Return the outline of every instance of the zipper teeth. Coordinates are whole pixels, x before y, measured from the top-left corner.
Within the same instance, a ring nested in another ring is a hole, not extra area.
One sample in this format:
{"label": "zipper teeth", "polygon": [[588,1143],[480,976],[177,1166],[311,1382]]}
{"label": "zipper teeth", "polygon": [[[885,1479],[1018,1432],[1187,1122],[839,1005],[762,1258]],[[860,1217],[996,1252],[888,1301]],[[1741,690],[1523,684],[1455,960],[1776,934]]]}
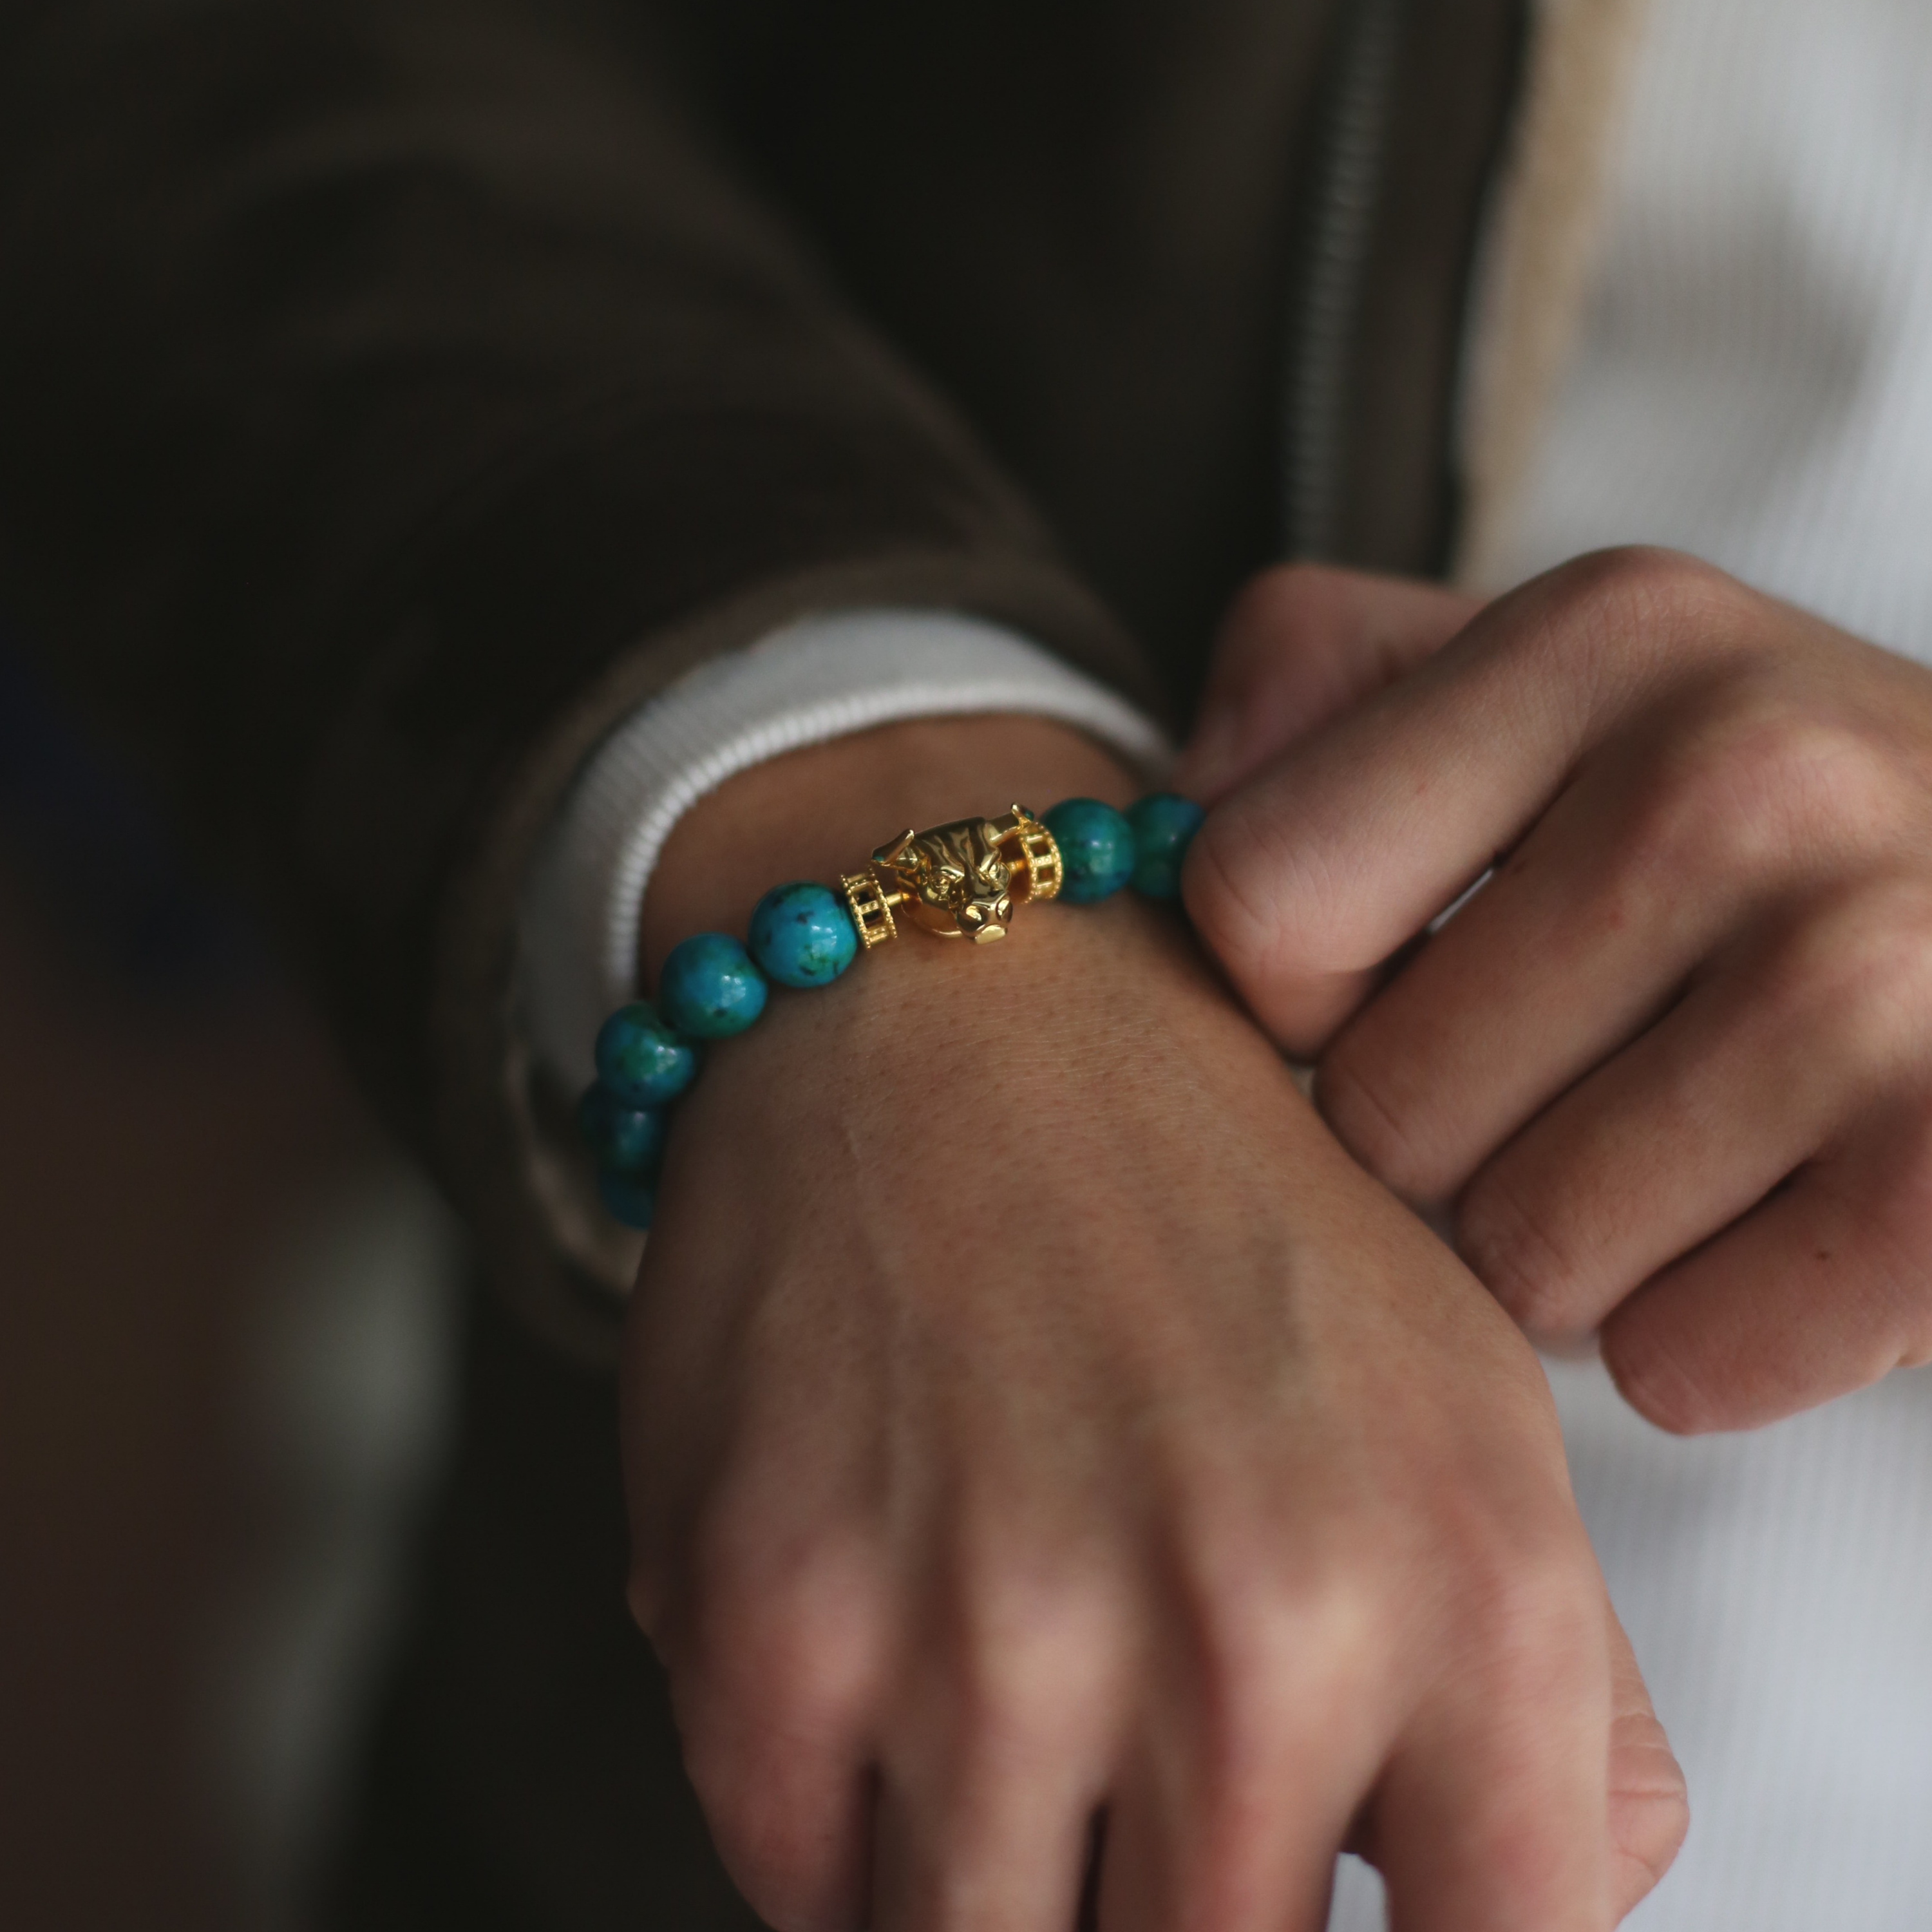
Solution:
{"label": "zipper teeth", "polygon": [[1285,554],[1292,558],[1330,557],[1339,541],[1345,471],[1346,407],[1354,341],[1383,178],[1407,0],[1352,0],[1316,158],[1300,295],[1292,314],[1284,397],[1286,416],[1282,532]]}

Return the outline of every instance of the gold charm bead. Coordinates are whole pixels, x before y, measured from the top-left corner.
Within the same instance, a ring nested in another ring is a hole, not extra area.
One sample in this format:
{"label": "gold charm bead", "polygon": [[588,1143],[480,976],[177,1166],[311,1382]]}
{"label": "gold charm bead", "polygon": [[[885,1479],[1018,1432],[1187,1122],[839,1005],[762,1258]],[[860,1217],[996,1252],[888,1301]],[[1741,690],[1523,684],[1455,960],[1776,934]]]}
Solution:
{"label": "gold charm bead", "polygon": [[896,936],[895,906],[911,924],[941,938],[964,937],[978,944],[1004,938],[1017,902],[1049,900],[1058,895],[1062,880],[1061,856],[1052,834],[1030,812],[1017,803],[1000,818],[973,818],[922,832],[910,827],[896,840],[875,850],[867,874],[846,877],[842,882],[860,938],[867,948]]}
{"label": "gold charm bead", "polygon": [[891,908],[898,896],[889,894],[871,871],[856,874],[841,876],[842,887],[860,940],[866,951],[896,938],[897,929]]}
{"label": "gold charm bead", "polygon": [[910,828],[872,854],[872,871],[904,908],[905,918],[922,929],[942,937],[966,937],[980,944],[1003,938],[1011,916],[1010,869],[998,845],[996,827],[986,818],[964,820],[923,832]]}

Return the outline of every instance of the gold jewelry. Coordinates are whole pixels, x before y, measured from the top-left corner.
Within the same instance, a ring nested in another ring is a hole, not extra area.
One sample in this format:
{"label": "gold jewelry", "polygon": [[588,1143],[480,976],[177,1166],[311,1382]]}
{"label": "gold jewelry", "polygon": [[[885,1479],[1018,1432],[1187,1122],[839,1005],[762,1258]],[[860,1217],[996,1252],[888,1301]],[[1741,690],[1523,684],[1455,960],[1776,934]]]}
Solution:
{"label": "gold jewelry", "polygon": [[1004,938],[1016,904],[1052,900],[1059,894],[1063,877],[1061,854],[1051,831],[1026,808],[1017,803],[999,818],[972,818],[922,832],[910,828],[897,839],[875,850],[865,872],[842,877],[842,887],[861,943],[868,950],[898,936],[894,909],[901,908],[906,921],[938,937],[964,937],[980,944]]}

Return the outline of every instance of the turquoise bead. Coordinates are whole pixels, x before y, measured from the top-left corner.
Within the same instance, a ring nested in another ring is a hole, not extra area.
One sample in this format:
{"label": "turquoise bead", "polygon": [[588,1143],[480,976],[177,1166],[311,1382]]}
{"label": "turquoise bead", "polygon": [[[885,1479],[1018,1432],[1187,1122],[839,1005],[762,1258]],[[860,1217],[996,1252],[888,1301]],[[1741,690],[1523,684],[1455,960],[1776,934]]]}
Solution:
{"label": "turquoise bead", "polygon": [[1204,816],[1202,808],[1186,797],[1172,794],[1156,794],[1144,797],[1132,806],[1126,816],[1134,835],[1137,856],[1130,883],[1136,891],[1152,898],[1172,898],[1179,896],[1180,868],[1189,845]]}
{"label": "turquoise bead", "polygon": [[742,1031],[754,1022],[764,1010],[769,990],[765,979],[740,942],[724,934],[700,933],[682,942],[666,959],[658,980],[658,1004],[671,1024],[686,1034],[704,1040],[722,1039]]}
{"label": "turquoise bead", "polygon": [[619,1102],[634,1109],[658,1106],[675,1097],[691,1084],[698,1070],[698,1054],[691,1043],[668,1028],[650,1005],[639,1000],[618,1010],[602,1024],[596,1042],[595,1062],[599,1079]]}
{"label": "turquoise bead", "polygon": [[577,1118],[580,1134],[602,1166],[622,1174],[639,1175],[653,1172],[661,1158],[665,1132],[664,1115],[658,1109],[629,1108],[601,1082],[588,1088],[579,1102]]}
{"label": "turquoise bead", "polygon": [[1043,819],[1060,850],[1063,878],[1060,897],[1076,904],[1092,903],[1109,897],[1126,884],[1135,868],[1136,850],[1132,830],[1126,818],[1114,808],[1095,800],[1075,797],[1062,802],[1046,812]]}
{"label": "turquoise bead", "polygon": [[608,1212],[622,1224],[640,1231],[648,1230],[652,1223],[656,1198],[656,1180],[605,1168],[600,1171],[598,1178],[598,1192]]}
{"label": "turquoise bead", "polygon": [[857,935],[846,905],[831,890],[815,881],[799,881],[775,888],[762,898],[753,913],[748,932],[751,958],[767,976],[789,988],[808,988],[828,985],[849,967],[858,950]]}

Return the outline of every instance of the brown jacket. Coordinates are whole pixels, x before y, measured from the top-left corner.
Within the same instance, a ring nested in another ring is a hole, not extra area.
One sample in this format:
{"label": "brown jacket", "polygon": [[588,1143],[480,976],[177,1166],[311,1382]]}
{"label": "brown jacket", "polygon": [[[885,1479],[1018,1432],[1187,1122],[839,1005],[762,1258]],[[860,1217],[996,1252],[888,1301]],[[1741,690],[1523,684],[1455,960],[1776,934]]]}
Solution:
{"label": "brown jacket", "polygon": [[528,1092],[512,1051],[514,900],[536,839],[587,748],[674,674],[807,610],[868,601],[956,607],[1005,620],[1178,719],[1191,701],[1216,613],[1244,574],[1291,550],[1438,574],[1492,530],[1559,348],[1631,1],[1468,0],[0,0],[0,607],[86,708],[158,782],[187,835],[268,909],[374,1092],[433,1162],[514,1297],[561,1336],[592,1342],[607,1316],[547,1238],[520,1156]]}

